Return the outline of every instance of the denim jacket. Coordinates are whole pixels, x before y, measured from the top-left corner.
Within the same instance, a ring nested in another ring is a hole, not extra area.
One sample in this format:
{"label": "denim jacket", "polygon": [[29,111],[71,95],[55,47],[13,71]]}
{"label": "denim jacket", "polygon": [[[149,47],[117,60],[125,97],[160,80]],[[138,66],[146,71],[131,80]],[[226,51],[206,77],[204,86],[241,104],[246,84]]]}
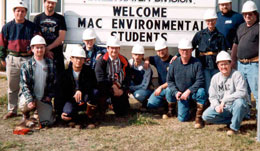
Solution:
{"label": "denim jacket", "polygon": [[86,53],[86,58],[85,65],[90,66],[94,71],[96,63],[96,58],[98,54],[104,55],[107,51],[106,48],[95,46],[97,45],[94,45],[91,51],[87,51],[86,48],[85,44],[82,45],[84,46],[82,46]]}

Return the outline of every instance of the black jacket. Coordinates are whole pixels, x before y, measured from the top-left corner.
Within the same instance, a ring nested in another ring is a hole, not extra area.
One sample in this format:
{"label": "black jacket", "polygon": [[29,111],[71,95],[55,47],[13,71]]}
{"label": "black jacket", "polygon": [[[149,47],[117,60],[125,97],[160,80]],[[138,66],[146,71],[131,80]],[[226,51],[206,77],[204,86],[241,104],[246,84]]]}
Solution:
{"label": "black jacket", "polygon": [[[96,64],[95,71],[96,76],[98,85],[98,89],[100,90],[102,94],[104,94],[108,96],[112,96],[113,94],[113,92],[111,88],[113,84],[113,82],[111,78],[109,78],[109,64],[111,63],[111,59],[110,61],[109,57],[108,53],[107,53],[100,57]],[[120,55],[119,54],[120,63],[121,61],[122,69],[123,71],[125,76],[123,82],[122,80],[121,88],[124,92],[128,92],[129,91],[130,77],[130,68],[128,62],[128,61],[124,56]]]}
{"label": "black jacket", "polygon": [[73,72],[72,65],[70,65],[68,69],[63,72],[65,73],[61,74],[60,81],[58,81],[58,94],[60,99],[64,101],[71,101],[74,99],[73,97],[76,91],[79,90],[82,92],[82,97],[88,95],[88,100],[96,99],[93,96],[93,90],[96,86],[96,79],[95,74],[91,68],[92,67],[87,66],[83,64],[83,67],[79,75],[79,82],[78,80],[79,85],[77,89],[76,84],[73,76]]}

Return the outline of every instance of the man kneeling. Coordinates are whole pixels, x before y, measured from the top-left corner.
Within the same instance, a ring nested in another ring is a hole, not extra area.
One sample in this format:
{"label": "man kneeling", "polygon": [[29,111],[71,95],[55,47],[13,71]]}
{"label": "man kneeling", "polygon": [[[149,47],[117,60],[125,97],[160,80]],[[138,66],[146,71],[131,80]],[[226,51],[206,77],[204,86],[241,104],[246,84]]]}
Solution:
{"label": "man kneeling", "polygon": [[172,96],[174,101],[172,102],[168,102],[169,104],[178,102],[178,119],[183,122],[190,119],[190,105],[192,100],[195,100],[197,103],[197,108],[195,124],[195,128],[203,128],[203,122],[201,117],[203,112],[204,106],[206,99],[205,89],[203,88],[204,82],[204,78],[202,70],[202,65],[200,61],[192,56],[192,45],[190,41],[186,39],[182,39],[179,43],[178,48],[181,56],[176,59],[172,64],[168,72],[167,79],[168,86],[170,90],[170,94],[166,94]]}
{"label": "man kneeling", "polygon": [[211,104],[209,108],[206,109],[202,116],[203,120],[210,123],[223,124],[229,124],[230,128],[227,133],[228,135],[232,135],[236,133],[239,129],[242,121],[245,116],[248,112],[249,108],[249,97],[247,91],[247,85],[243,77],[240,72],[231,69],[231,58],[229,54],[225,51],[221,51],[218,55],[216,61],[220,72],[214,75],[211,81],[209,92],[209,100]]}
{"label": "man kneeling", "polygon": [[[45,53],[45,49],[46,43],[43,37],[38,35],[33,37],[31,41],[31,48],[34,54],[32,58],[22,65],[21,70],[20,79],[21,91],[20,98],[20,102],[19,106],[23,114],[23,120],[25,121],[29,118],[29,114],[31,110],[37,109],[40,123],[42,127],[51,125],[54,123],[55,119],[52,113],[52,105],[51,100],[54,96],[54,78],[55,74],[52,60],[44,58]],[[32,126],[31,125],[26,126]]]}
{"label": "man kneeling", "polygon": [[[86,111],[87,116],[89,117],[93,117],[92,116],[88,110],[87,112],[87,105],[90,106],[89,101],[94,99],[93,94],[93,88],[95,87],[96,81],[95,75],[93,71],[90,66],[87,66],[83,63],[85,62],[86,54],[84,50],[81,46],[77,46],[72,52],[71,54],[71,58],[70,59],[72,63],[69,67],[69,68],[65,70],[61,77],[58,85],[60,90],[59,94],[60,100],[63,100],[65,104],[63,108],[63,113],[61,114],[61,118],[66,121],[76,120],[79,111]],[[96,109],[96,106],[92,105],[91,107],[93,111],[94,110]],[[78,119],[77,122],[81,122],[78,120],[84,120],[82,119]],[[92,128],[96,126],[94,125],[93,124]],[[90,126],[89,124],[88,127]]]}

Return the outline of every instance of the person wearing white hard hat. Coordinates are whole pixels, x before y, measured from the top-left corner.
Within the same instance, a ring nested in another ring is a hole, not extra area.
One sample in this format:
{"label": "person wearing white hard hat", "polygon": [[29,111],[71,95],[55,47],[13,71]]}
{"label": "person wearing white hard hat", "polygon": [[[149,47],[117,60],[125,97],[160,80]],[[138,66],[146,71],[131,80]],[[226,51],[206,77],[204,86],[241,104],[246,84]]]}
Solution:
{"label": "person wearing white hard hat", "polygon": [[113,109],[117,117],[118,116],[123,116],[127,115],[130,107],[128,96],[130,80],[130,69],[129,64],[127,58],[121,55],[120,52],[120,43],[116,36],[110,36],[107,41],[107,52],[102,56],[98,60],[95,67],[95,71],[98,85],[98,89],[100,93],[100,97],[98,100],[98,108],[99,108],[103,111],[102,116],[103,116],[106,110],[108,105],[109,105],[111,109]]}
{"label": "person wearing white hard hat", "polygon": [[37,110],[39,118],[39,121],[42,127],[49,126],[53,124],[55,120],[53,113],[52,103],[51,101],[54,96],[54,86],[55,74],[53,62],[52,60],[44,57],[45,53],[46,46],[46,42],[42,36],[37,35],[32,38],[30,45],[33,53],[33,57],[24,63],[21,68],[21,81],[20,79],[21,90],[19,107],[23,114],[23,120],[29,127],[35,124],[31,122],[27,122],[30,116],[30,111]]}
{"label": "person wearing white hard hat", "polygon": [[243,119],[249,111],[249,106],[250,102],[249,97],[247,90],[247,83],[244,78],[242,74],[238,71],[232,69],[231,64],[231,56],[226,51],[222,51],[217,55],[217,59],[216,61],[220,72],[214,75],[212,78],[209,90],[209,96],[210,106],[205,111],[202,116],[203,120],[208,123],[223,124],[228,124],[230,129],[227,131],[227,135],[232,135],[238,132],[241,125]]}
{"label": "person wearing white hard hat", "polygon": [[151,69],[149,66],[146,70],[144,67],[144,57],[145,51],[143,46],[139,44],[135,44],[132,49],[132,57],[129,61],[129,62],[131,73],[130,93],[132,93],[135,99],[142,103],[142,107],[146,108],[147,103],[147,99],[149,98],[153,91],[151,87],[152,87],[152,74],[153,74]]}
{"label": "person wearing white hard hat", "polygon": [[[47,44],[46,49],[46,56],[49,58],[53,59],[54,62],[56,67],[56,73],[57,81],[58,81],[60,76],[65,69],[63,50],[63,43],[66,34],[67,28],[64,16],[61,15],[55,12],[55,9],[58,2],[58,0],[44,0],[43,2],[44,8],[44,12],[39,14],[35,16],[34,21],[38,28],[40,30],[42,35],[45,39]],[[59,118],[62,110],[62,105],[58,104],[56,99],[55,97],[54,104],[55,110]]]}
{"label": "person wearing white hard hat", "polygon": [[216,27],[220,33],[222,33],[224,36],[226,41],[227,49],[231,51],[234,39],[236,35],[236,31],[240,24],[242,24],[244,21],[243,16],[240,14],[232,10],[232,0],[218,0],[219,12],[217,12],[217,16],[218,18],[216,23]]}
{"label": "person wearing white hard hat", "polygon": [[195,49],[195,53],[196,57],[200,60],[203,66],[203,70],[205,79],[205,87],[206,93],[208,93],[208,89],[209,87],[210,81],[213,75],[219,71],[215,62],[216,58],[216,55],[222,50],[226,50],[225,38],[224,38],[223,34],[220,33],[216,27],[217,15],[214,9],[207,9],[204,15],[204,19],[206,23],[207,27],[207,28],[200,31],[196,33],[192,40],[193,49]]}
{"label": "person wearing white hard hat", "polygon": [[[90,100],[94,100],[93,91],[94,87],[96,86],[95,75],[94,71],[88,66],[84,64],[86,56],[85,50],[79,45],[78,45],[72,50],[70,59],[72,63],[65,71],[62,75],[59,82],[58,83],[58,99],[63,101],[63,108],[61,116],[61,119],[66,121],[77,122],[83,122],[78,117],[78,112],[81,111],[86,111],[87,107],[87,102]],[[96,106],[92,106],[93,110],[97,107]],[[93,128],[96,125],[92,125]]]}
{"label": "person wearing white hard hat", "polygon": [[237,67],[238,71],[240,71],[245,78],[248,84],[248,90],[249,94],[252,92],[256,101],[256,106],[257,108],[258,100],[258,78],[259,52],[258,54],[259,48],[259,15],[257,7],[254,1],[246,1],[243,5],[242,10],[242,14],[244,18],[245,22],[245,23],[241,24],[238,29],[236,35],[233,46],[231,57],[232,57],[232,61],[231,63],[233,68]]}
{"label": "person wearing white hard hat", "polygon": [[188,121],[190,118],[190,109],[189,107],[192,100],[196,101],[197,105],[197,109],[195,123],[195,128],[203,128],[203,121],[201,117],[203,112],[205,103],[207,99],[204,86],[204,79],[202,65],[200,61],[196,58],[192,57],[193,48],[190,40],[186,39],[181,39],[178,46],[180,56],[174,61],[170,67],[167,75],[167,79],[168,87],[170,90],[171,97],[173,97],[173,101],[167,103],[178,103],[178,112],[177,116],[180,122]]}
{"label": "person wearing white hard hat", "polygon": [[96,40],[96,36],[97,37],[95,32],[94,29],[90,28],[88,28],[83,32],[82,39],[84,43],[83,48],[85,50],[86,54],[86,59],[85,64],[91,66],[91,67],[94,71],[96,62],[98,60],[100,56],[106,53],[106,49],[102,47],[100,47],[95,44]]}
{"label": "person wearing white hard hat", "polygon": [[8,93],[7,97],[8,103],[8,114],[4,115],[3,119],[7,119],[13,117],[17,115],[17,110],[18,94],[20,89],[19,85],[20,77],[20,69],[22,64],[32,56],[32,53],[30,47],[30,41],[34,35],[39,34],[39,32],[35,24],[25,18],[27,11],[27,5],[24,1],[18,0],[14,0],[14,4],[12,9],[14,13],[14,19],[3,26],[0,35],[0,62],[2,66],[6,67],[6,71],[8,84]]}
{"label": "person wearing white hard hat", "polygon": [[[166,78],[170,62],[173,57],[173,56],[169,54],[168,49],[167,43],[165,39],[160,37],[156,40],[155,45],[156,56],[151,56],[145,59],[145,64],[149,64],[153,65],[156,69],[158,74],[158,80],[159,86],[157,87],[149,98],[148,100],[147,107],[149,109],[155,109],[161,107],[165,107],[163,106],[167,105],[167,101],[170,101],[171,97],[169,98],[168,99],[166,93],[167,95],[168,88],[167,90],[168,85],[166,81]],[[170,106],[167,108],[171,108]]]}

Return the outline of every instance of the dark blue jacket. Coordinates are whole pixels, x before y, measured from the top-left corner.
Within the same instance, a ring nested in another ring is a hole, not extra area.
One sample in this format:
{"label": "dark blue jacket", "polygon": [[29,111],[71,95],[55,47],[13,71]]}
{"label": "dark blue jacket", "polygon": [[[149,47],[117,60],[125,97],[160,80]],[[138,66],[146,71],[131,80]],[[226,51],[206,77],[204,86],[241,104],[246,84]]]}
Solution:
{"label": "dark blue jacket", "polygon": [[222,50],[226,50],[225,38],[224,38],[223,34],[222,34],[216,29],[212,32],[209,31],[208,28],[207,28],[196,33],[192,40],[192,43],[193,47],[196,51],[195,53],[197,58],[200,60],[204,68],[209,69],[217,69],[216,60],[216,55],[204,56],[199,56],[200,52],[215,52],[217,53],[221,51]]}

